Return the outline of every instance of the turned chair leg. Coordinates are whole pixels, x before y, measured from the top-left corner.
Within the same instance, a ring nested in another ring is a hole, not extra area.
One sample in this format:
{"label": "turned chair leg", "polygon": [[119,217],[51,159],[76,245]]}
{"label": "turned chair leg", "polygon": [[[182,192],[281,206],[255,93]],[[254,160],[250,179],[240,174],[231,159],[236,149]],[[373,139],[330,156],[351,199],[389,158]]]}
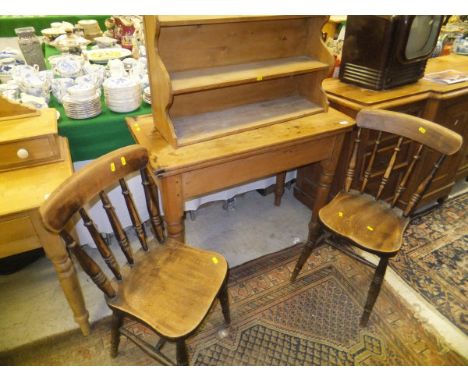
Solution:
{"label": "turned chair leg", "polygon": [[120,341],[120,332],[119,330],[122,325],[123,321],[123,317],[120,313],[113,312],[112,322],[111,335],[111,357],[114,358],[116,357],[118,353],[118,349]]}
{"label": "turned chair leg", "polygon": [[368,321],[374,305],[380,292],[381,287],[383,282],[387,267],[389,259],[388,257],[382,257],[380,260],[374,275],[368,294],[367,299],[364,310],[360,322],[360,326],[363,327],[367,326]]}
{"label": "turned chair leg", "polygon": [[230,316],[229,300],[227,284],[227,277],[219,293],[218,297],[220,301],[221,305],[222,311],[225,321],[226,324],[229,325],[231,321]]}
{"label": "turned chair leg", "polygon": [[177,365],[180,366],[188,366],[189,362],[188,361],[188,356],[186,344],[184,339],[178,339],[176,343],[176,353]]}
{"label": "turned chair leg", "polygon": [[326,235],[323,228],[321,224],[315,223],[314,227],[312,227],[309,231],[308,239],[295,266],[294,270],[289,281],[294,282],[296,279],[303,266],[311,254],[314,248],[316,247],[325,239]]}

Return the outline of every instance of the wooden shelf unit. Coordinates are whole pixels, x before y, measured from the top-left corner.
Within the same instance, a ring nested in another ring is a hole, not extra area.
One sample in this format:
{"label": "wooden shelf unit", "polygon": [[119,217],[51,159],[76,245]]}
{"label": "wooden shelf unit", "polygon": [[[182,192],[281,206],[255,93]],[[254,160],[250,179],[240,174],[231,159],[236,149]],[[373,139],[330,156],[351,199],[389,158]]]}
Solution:
{"label": "wooden shelf unit", "polygon": [[326,111],[328,103],[321,84],[331,70],[333,59],[321,40],[321,28],[327,20],[328,16],[144,16],[153,113],[155,127],[173,147],[183,146]]}

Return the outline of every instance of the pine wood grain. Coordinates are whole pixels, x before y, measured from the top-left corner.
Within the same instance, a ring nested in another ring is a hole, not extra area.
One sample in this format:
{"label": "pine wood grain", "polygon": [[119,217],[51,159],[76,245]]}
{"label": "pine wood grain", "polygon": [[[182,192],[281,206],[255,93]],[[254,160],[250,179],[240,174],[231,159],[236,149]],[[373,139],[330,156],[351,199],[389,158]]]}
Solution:
{"label": "pine wood grain", "polygon": [[217,163],[223,163],[234,158],[239,159],[275,149],[290,146],[297,142],[306,142],[329,136],[334,136],[344,131],[348,131],[354,124],[354,120],[333,109],[329,109],[328,113],[321,113],[252,130],[178,148],[171,147],[158,132],[153,130],[153,120],[151,115],[146,115],[126,118],[130,131],[136,141],[147,148],[150,152],[150,160],[151,166],[157,173],[174,174],[208,166]]}
{"label": "pine wood grain", "polygon": [[367,194],[361,194],[352,190],[349,193],[341,192],[328,204],[320,210],[319,215],[321,222],[334,233],[347,238],[362,248],[383,253],[394,253],[398,251],[402,244],[403,233],[410,219],[401,217],[401,211],[392,208],[386,203],[382,201],[377,201],[371,196]]}
{"label": "pine wood grain", "polygon": [[118,284],[117,299],[107,301],[111,307],[127,313],[146,323],[156,331],[165,337],[172,339],[183,337],[193,332],[207,314],[210,307],[217,295],[227,273],[227,264],[224,258],[217,253],[190,247],[173,240],[169,240],[164,247],[153,247],[149,253],[142,254],[138,261],[137,253],[135,265],[131,268],[123,267],[123,278],[126,282]]}
{"label": "pine wood grain", "polygon": [[329,68],[328,64],[313,59],[307,56],[294,56],[282,58],[266,60],[254,62],[222,66],[175,72],[170,73],[172,84],[172,89],[174,94],[208,89],[221,86],[226,86],[288,76],[296,74],[301,74]]}
{"label": "pine wood grain", "polygon": [[[62,181],[68,177],[73,173],[72,161],[67,159],[63,161],[11,171],[0,172],[0,216],[6,215],[22,211],[38,208],[51,193],[56,188],[60,185]],[[68,145],[66,139],[60,138],[59,140],[62,152],[68,153]],[[44,174],[50,174],[45,177]]]}
{"label": "pine wood grain", "polygon": [[173,119],[174,126],[178,137],[178,144],[182,146],[188,143],[192,144],[198,142],[226,135],[233,132],[238,133],[253,128],[257,128],[322,112],[323,110],[321,107],[300,96],[291,96],[262,102],[252,103],[212,112],[183,117],[178,117]]}
{"label": "pine wood grain", "polygon": [[36,109],[19,103],[6,98],[0,95],[0,122],[9,120],[13,121],[17,121],[18,119],[31,117],[33,116],[37,116],[41,113]]}

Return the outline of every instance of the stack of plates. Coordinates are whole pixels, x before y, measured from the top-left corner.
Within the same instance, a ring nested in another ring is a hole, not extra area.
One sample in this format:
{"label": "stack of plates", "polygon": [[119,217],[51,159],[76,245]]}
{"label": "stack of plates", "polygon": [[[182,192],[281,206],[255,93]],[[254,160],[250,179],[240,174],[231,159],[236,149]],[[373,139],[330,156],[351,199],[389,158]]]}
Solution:
{"label": "stack of plates", "polygon": [[145,103],[151,104],[151,94],[150,87],[146,87],[144,90],[143,95],[143,99]]}
{"label": "stack of plates", "polygon": [[133,111],[139,108],[142,100],[140,83],[131,78],[123,77],[110,77],[104,81],[103,85],[106,103],[109,109],[115,112],[125,113]]}
{"label": "stack of plates", "polygon": [[94,96],[87,98],[82,99],[78,99],[68,94],[64,96],[62,100],[64,109],[66,114],[69,118],[76,119],[83,119],[92,118],[102,113],[100,95],[96,92]]}

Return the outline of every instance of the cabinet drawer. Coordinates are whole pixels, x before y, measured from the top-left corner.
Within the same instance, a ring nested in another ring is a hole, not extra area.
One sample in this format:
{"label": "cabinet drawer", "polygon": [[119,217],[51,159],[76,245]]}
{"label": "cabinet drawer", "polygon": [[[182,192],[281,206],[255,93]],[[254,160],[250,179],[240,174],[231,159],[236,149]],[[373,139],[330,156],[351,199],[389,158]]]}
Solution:
{"label": "cabinet drawer", "polygon": [[15,217],[1,218],[0,221],[0,258],[6,257],[15,254],[41,247],[41,245],[29,216],[27,215],[19,215]]}
{"label": "cabinet drawer", "polygon": [[23,140],[0,143],[0,171],[2,171],[29,166],[33,166],[39,164],[56,161],[60,159],[60,152],[58,148],[58,136],[54,135],[48,135],[44,136],[36,137],[27,140]]}

